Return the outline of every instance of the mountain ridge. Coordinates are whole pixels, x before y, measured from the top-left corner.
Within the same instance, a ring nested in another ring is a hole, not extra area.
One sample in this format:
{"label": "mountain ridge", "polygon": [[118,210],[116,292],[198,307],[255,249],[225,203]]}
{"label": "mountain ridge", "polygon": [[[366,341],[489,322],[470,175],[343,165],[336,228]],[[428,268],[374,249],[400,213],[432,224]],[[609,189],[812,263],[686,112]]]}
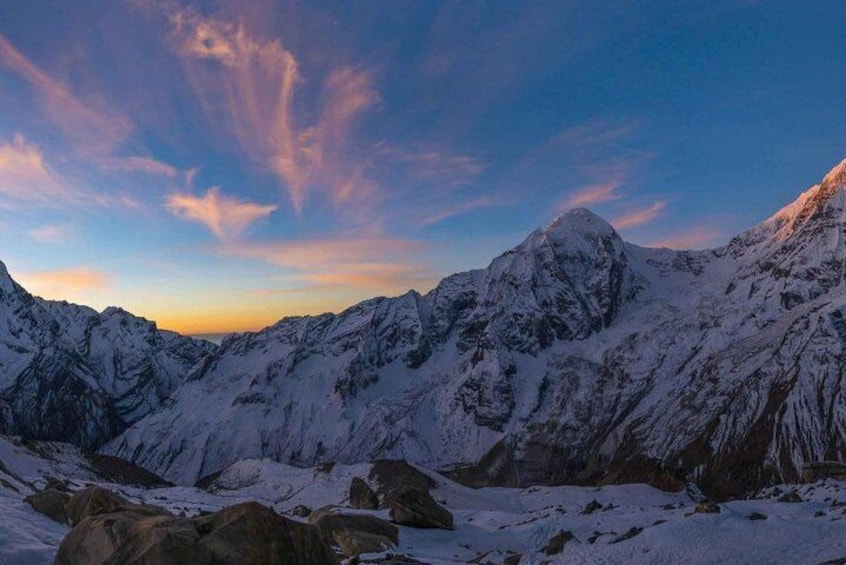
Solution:
{"label": "mountain ridge", "polygon": [[[843,276],[841,163],[803,200],[786,238],[774,237],[786,222],[766,220],[718,249],[695,251],[644,248],[624,242],[608,223],[585,209],[569,211],[492,261],[487,268],[448,276],[429,293],[368,300],[337,314],[284,319],[260,332],[230,337],[162,409],[145,418],[106,446],[105,451],[130,459],[170,479],[189,483],[244,457],[267,457],[302,466],[328,461],[351,463],[383,457],[401,457],[430,467],[462,469],[466,480],[484,484],[558,483],[688,476],[726,493],[796,476],[807,459],[843,456],[846,419],[839,368],[846,367],[841,320],[846,310]],[[190,405],[215,407],[199,415]]]}

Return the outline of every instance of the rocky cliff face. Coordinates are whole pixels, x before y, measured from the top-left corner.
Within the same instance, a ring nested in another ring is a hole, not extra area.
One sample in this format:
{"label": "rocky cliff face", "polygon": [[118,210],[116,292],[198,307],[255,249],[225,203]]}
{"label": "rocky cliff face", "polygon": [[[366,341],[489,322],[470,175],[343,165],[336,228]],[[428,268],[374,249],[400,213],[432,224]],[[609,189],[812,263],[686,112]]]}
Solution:
{"label": "rocky cliff face", "polygon": [[0,263],[0,433],[19,435],[35,439],[60,440],[91,448],[97,447],[161,405],[175,389],[190,369],[215,348],[212,344],[157,330],[155,324],[115,308],[99,313],[89,308],[63,302],[46,301],[32,296],[15,283]]}

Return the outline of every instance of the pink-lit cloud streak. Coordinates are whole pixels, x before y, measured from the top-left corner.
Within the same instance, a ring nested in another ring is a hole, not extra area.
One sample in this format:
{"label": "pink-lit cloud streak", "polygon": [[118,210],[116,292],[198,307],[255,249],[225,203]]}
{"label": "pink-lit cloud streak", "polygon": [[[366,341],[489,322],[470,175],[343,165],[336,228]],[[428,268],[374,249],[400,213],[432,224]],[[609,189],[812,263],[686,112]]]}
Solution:
{"label": "pink-lit cloud streak", "polygon": [[207,191],[205,195],[200,197],[189,194],[174,193],[166,196],[166,208],[173,214],[186,220],[204,224],[219,240],[227,241],[237,237],[250,225],[256,221],[269,215],[278,208],[273,205],[261,205],[222,195],[218,187],[213,187]]}

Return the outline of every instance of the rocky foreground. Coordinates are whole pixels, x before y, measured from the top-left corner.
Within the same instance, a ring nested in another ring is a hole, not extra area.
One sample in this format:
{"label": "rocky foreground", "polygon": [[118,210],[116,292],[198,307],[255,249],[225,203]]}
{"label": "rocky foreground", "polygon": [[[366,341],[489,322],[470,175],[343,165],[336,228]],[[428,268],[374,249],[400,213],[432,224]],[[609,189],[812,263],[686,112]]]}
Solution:
{"label": "rocky foreground", "polygon": [[525,564],[542,563],[821,563],[846,557],[846,483],[829,479],[810,484],[769,488],[743,499],[719,503],[701,501],[697,492],[664,492],[642,484],[599,487],[466,488],[430,471],[399,461],[300,469],[269,461],[243,460],[194,487],[168,486],[143,473],[92,460],[85,453],[64,444],[20,442],[0,437],[0,563],[28,564],[151,563],[433,563]]}

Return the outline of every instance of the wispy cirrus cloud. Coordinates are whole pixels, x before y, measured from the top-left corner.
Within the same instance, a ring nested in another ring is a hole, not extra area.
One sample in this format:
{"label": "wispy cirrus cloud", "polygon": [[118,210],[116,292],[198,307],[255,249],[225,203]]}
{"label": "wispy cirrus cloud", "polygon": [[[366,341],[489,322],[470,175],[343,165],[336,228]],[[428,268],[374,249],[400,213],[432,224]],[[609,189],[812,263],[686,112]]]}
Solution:
{"label": "wispy cirrus cloud", "polygon": [[74,237],[75,231],[71,226],[62,224],[47,224],[26,231],[26,236],[31,239],[40,243],[57,244],[62,244],[67,242]]}
{"label": "wispy cirrus cloud", "polygon": [[287,190],[293,206],[298,213],[302,211],[309,192],[318,189],[327,191],[330,199],[336,204],[368,199],[374,195],[375,183],[366,175],[366,163],[355,155],[350,143],[351,132],[357,119],[379,102],[379,95],[373,87],[369,73],[346,65],[332,70],[325,79],[314,121],[295,120],[294,101],[296,88],[302,81],[299,64],[292,52],[284,48],[280,40],[264,40],[253,36],[244,25],[201,15],[193,9],[171,9],[172,39],[187,65],[197,91],[211,113],[224,109],[226,122],[247,154],[275,173]]}
{"label": "wispy cirrus cloud", "polygon": [[49,166],[41,150],[33,144],[27,142],[22,135],[16,134],[11,142],[0,140],[0,194],[3,198],[0,205],[17,206],[24,204],[33,204],[43,206],[58,206],[66,204],[78,196],[65,185]]}
{"label": "wispy cirrus cloud", "polygon": [[610,180],[612,181],[588,185],[567,196],[558,208],[562,210],[593,205],[621,199],[624,196],[619,192],[622,182],[618,180]]}
{"label": "wispy cirrus cloud", "polygon": [[93,291],[106,289],[111,286],[111,280],[109,276],[101,271],[84,266],[65,269],[16,273],[15,278],[26,288],[31,292],[42,297],[52,299],[64,299],[73,298]]}
{"label": "wispy cirrus cloud", "polygon": [[435,184],[440,187],[452,188],[468,184],[487,168],[485,162],[479,158],[474,156],[448,153],[442,150],[414,151],[406,150],[383,143],[379,143],[378,148],[379,155],[390,162],[403,165],[411,175],[416,179]]}
{"label": "wispy cirrus cloud", "polygon": [[427,268],[407,260],[421,251],[424,247],[422,243],[410,240],[370,237],[332,239],[238,243],[221,246],[216,252],[225,256],[258,260],[289,270],[288,279],[322,287],[344,287],[364,289],[370,292],[390,293],[406,291],[413,287],[429,287],[436,279]]}
{"label": "wispy cirrus cloud", "polygon": [[632,211],[613,219],[610,223],[618,230],[622,230],[637,227],[649,223],[659,216],[659,215],[666,207],[666,202],[662,201],[657,201],[649,207]]}
{"label": "wispy cirrus cloud", "polygon": [[424,226],[437,224],[453,217],[460,216],[479,209],[505,205],[508,201],[506,199],[493,196],[485,196],[467,201],[437,213],[425,217],[418,222]]}
{"label": "wispy cirrus cloud", "polygon": [[205,225],[217,238],[223,241],[228,241],[238,236],[250,225],[256,221],[268,216],[278,208],[274,205],[261,205],[221,195],[218,187],[213,187],[207,191],[204,196],[197,196],[190,194],[173,193],[166,197],[166,206],[167,210],[178,217]]}
{"label": "wispy cirrus cloud", "polygon": [[702,249],[715,247],[723,243],[728,234],[725,230],[708,226],[704,226],[681,231],[667,235],[663,237],[649,241],[647,245],[651,247],[665,247],[673,249]]}
{"label": "wispy cirrus cloud", "polygon": [[162,161],[150,157],[131,156],[127,157],[110,157],[98,159],[97,164],[104,170],[118,172],[136,172],[151,175],[163,176],[170,178],[175,178],[181,175],[182,171],[176,167]]}
{"label": "wispy cirrus cloud", "polygon": [[111,108],[101,106],[95,109],[74,96],[68,86],[55,79],[36,65],[7,40],[4,36],[0,34],[0,67],[8,68],[22,76],[33,88],[42,100],[47,115],[78,148],[87,153],[106,153],[118,145],[129,133],[132,128],[131,122],[124,116]]}

